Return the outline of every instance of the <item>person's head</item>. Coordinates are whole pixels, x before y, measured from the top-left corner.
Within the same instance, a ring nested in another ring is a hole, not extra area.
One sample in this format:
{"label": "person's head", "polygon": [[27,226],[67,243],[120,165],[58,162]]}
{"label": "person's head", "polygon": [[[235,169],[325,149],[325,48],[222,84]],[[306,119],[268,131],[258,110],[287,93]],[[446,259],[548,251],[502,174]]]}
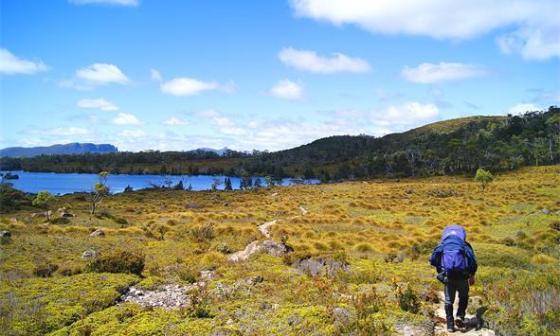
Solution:
{"label": "person's head", "polygon": [[442,241],[451,236],[455,236],[459,238],[464,241],[466,241],[466,230],[461,226],[457,224],[452,224],[447,226],[444,230],[442,234]]}

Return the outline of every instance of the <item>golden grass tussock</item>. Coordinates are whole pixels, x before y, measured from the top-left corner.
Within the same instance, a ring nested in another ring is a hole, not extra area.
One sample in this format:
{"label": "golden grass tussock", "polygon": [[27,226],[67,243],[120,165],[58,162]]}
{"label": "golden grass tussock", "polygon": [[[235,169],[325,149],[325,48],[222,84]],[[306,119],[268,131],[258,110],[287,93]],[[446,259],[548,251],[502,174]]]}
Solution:
{"label": "golden grass tussock", "polygon": [[[497,325],[502,321],[516,321],[511,312],[530,309],[531,293],[520,288],[540,288],[542,293],[552,292],[557,286],[559,255],[556,248],[560,233],[560,167],[537,167],[500,175],[485,193],[470,178],[450,177],[337,183],[314,186],[306,185],[258,191],[228,192],[140,191],[108,197],[99,207],[107,216],[90,216],[87,201],[72,195],[60,197],[57,201],[78,215],[65,221],[46,222],[45,218],[31,218],[32,208],[0,216],[0,230],[12,230],[12,240],[1,243],[2,261],[0,265],[0,298],[26,295],[24,291],[51,285],[73,290],[76,285],[99,290],[92,281],[107,275],[88,271],[88,261],[80,256],[89,248],[102,254],[119,247],[126,247],[146,257],[142,283],[155,288],[164,283],[186,283],[199,279],[201,270],[214,270],[216,278],[209,283],[207,296],[199,301],[215,318],[179,317],[163,310],[145,310],[141,314],[156,314],[164,323],[185,319],[189,324],[208,323],[210,329],[215,321],[232,319],[234,325],[256,323],[280,328],[278,333],[289,335],[286,319],[297,313],[305,325],[322,326],[320,334],[337,334],[331,330],[332,317],[327,314],[336,307],[345,307],[355,314],[360,303],[352,300],[369,287],[379,288],[376,295],[384,294],[384,302],[372,316],[378,321],[408,319],[429,321],[428,316],[401,311],[396,294],[392,292],[393,278],[413,284],[420,297],[434,288],[434,272],[427,264],[428,255],[440,239],[443,228],[450,223],[464,224],[479,259],[480,268],[477,285],[472,287],[473,294],[480,296],[484,288],[494,289],[483,294],[494,299],[489,318]],[[72,315],[78,304],[64,303],[62,291],[46,293],[50,301],[49,306],[38,305],[36,319],[51,318],[40,323],[79,335],[78,325],[87,322],[95,335],[99,329],[99,313],[108,321],[119,321],[118,308],[96,307],[78,323]],[[271,229],[273,241],[285,240],[295,251],[288,266],[280,257],[258,254],[243,263],[233,264],[227,261],[227,254],[243,249],[249,242],[265,239],[257,226],[275,219],[279,221]],[[309,256],[343,260],[351,266],[350,271],[337,276],[313,278],[294,269],[292,263]],[[25,314],[12,314],[14,321],[4,322],[24,328],[20,334],[33,334],[37,325],[23,318]],[[127,274],[115,273],[106,280],[115,284],[141,281]],[[252,276],[262,276],[264,281],[248,287],[243,283]],[[221,298],[216,296],[219,287],[227,291],[237,282],[239,287]],[[104,228],[105,237],[88,237],[95,228]],[[260,309],[270,304],[279,304],[275,309]],[[127,317],[119,325],[131,327]],[[209,329],[200,329],[197,334],[210,334]],[[118,291],[114,290],[106,297],[118,297]],[[530,320],[539,326],[546,320]],[[36,270],[40,273],[50,277],[38,278]],[[17,311],[31,311],[32,305]],[[244,314],[237,314],[239,307],[244,307]],[[90,304],[78,300],[80,307]],[[309,212],[303,215],[300,205]]]}

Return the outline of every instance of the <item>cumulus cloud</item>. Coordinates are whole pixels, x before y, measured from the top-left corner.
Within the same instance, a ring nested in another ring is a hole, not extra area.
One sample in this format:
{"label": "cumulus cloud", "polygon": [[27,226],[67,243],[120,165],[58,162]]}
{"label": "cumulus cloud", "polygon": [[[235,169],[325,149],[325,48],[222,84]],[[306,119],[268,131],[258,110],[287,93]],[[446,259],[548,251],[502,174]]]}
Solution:
{"label": "cumulus cloud", "polygon": [[116,66],[112,64],[100,63],[96,63],[87,67],[76,70],[76,78],[83,80],[88,84],[95,85],[103,85],[112,83],[125,84],[129,82],[129,80],[125,74]]}
{"label": "cumulus cloud", "polygon": [[276,97],[284,99],[292,100],[296,100],[302,98],[303,94],[303,88],[296,83],[286,79],[278,81],[269,91],[269,94]]}
{"label": "cumulus cloud", "polygon": [[21,74],[33,74],[47,70],[47,66],[41,61],[32,61],[20,58],[16,56],[6,49],[0,47],[0,74],[10,75]]}
{"label": "cumulus cloud", "polygon": [[214,82],[207,82],[199,80],[192,78],[183,77],[179,77],[171,80],[167,82],[161,84],[161,91],[167,94],[179,96],[190,96],[197,95],[205,91],[209,91],[218,89],[220,87],[218,83]]}
{"label": "cumulus cloud", "polygon": [[426,84],[448,81],[465,79],[483,76],[486,74],[486,70],[482,67],[477,65],[458,63],[447,63],[443,62],[438,64],[427,63],[423,63],[414,68],[408,67],[404,67],[401,73],[404,78],[411,82]]}
{"label": "cumulus cloud", "polygon": [[329,56],[320,56],[314,51],[293,49],[295,48],[283,48],[278,55],[280,61],[286,65],[297,69],[314,73],[324,74],[328,74],[344,72],[355,73],[362,73],[370,71],[371,67],[365,60],[359,58],[351,57],[341,53],[335,53]]}
{"label": "cumulus cloud", "polygon": [[399,105],[391,105],[383,109],[379,112],[372,113],[371,119],[374,124],[382,126],[389,126],[396,127],[394,126],[414,125],[422,121],[428,121],[436,118],[439,114],[439,109],[435,104],[429,103],[424,104],[417,102],[407,102]]}
{"label": "cumulus cloud", "polygon": [[187,121],[177,117],[171,117],[161,122],[165,125],[170,126],[176,126],[187,125],[188,123]]}
{"label": "cumulus cloud", "polygon": [[82,99],[77,102],[77,106],[81,108],[88,109],[98,109],[104,111],[114,111],[118,110],[118,107],[114,104],[102,98],[97,98],[95,99]]}
{"label": "cumulus cloud", "polygon": [[464,39],[471,38],[494,31],[500,31],[498,41],[503,52],[519,52],[524,58],[540,60],[560,56],[560,21],[558,17],[559,6],[557,0],[497,0],[493,1],[475,0],[462,0],[450,2],[445,0],[413,0],[404,2],[387,0],[374,1],[352,0],[291,0],[291,5],[296,15],[329,22],[336,25],[353,24],[374,33],[419,35],[442,39]]}
{"label": "cumulus cloud", "polygon": [[138,6],[139,4],[139,0],[69,0],[70,3],[78,5],[99,4],[109,5],[124,6]]}
{"label": "cumulus cloud", "polygon": [[140,122],[136,116],[132,114],[128,113],[120,113],[112,120],[114,124],[119,125],[136,125],[140,124]]}
{"label": "cumulus cloud", "polygon": [[198,116],[202,117],[208,120],[212,124],[219,129],[220,132],[226,135],[245,135],[248,131],[244,128],[239,126],[229,118],[213,110],[206,111],[198,112]]}
{"label": "cumulus cloud", "polygon": [[163,80],[163,78],[160,72],[156,69],[150,69],[150,73],[151,77],[152,80],[157,81],[159,82]]}
{"label": "cumulus cloud", "polygon": [[542,107],[532,103],[520,103],[511,107],[507,110],[507,114],[516,115],[520,115],[526,113],[524,112],[529,112],[540,111],[544,109]]}

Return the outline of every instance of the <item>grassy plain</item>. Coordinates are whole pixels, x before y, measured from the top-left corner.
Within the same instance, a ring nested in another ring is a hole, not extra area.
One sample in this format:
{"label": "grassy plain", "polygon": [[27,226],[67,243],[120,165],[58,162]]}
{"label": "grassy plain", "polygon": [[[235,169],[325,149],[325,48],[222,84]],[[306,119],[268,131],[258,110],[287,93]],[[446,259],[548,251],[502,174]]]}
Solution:
{"label": "grassy plain", "polygon": [[[58,197],[52,209],[65,208],[77,216],[45,223],[45,219],[30,216],[39,209],[30,208],[0,216],[0,230],[10,230],[13,238],[0,244],[0,330],[6,335],[279,335],[391,335],[401,330],[403,325],[429,326],[433,318],[433,302],[441,289],[427,260],[432,248],[438,243],[442,229],[449,223],[464,224],[479,261],[477,280],[470,293],[489,309],[485,315],[494,330],[509,335],[558,335],[560,322],[560,165],[524,169],[499,176],[485,192],[468,177],[439,177],[420,179],[378,180],[284,187],[237,192],[196,192],[165,190],[145,190],[111,196],[100,203],[98,216],[90,216],[84,196],[77,194]],[[149,289],[168,283],[187,284],[199,280],[201,270],[214,270],[215,276],[197,296],[196,306],[182,309],[143,308],[134,304],[114,304],[123,290],[132,284]],[[81,254],[89,248],[104,256],[124,250],[145,255],[145,266],[141,275],[95,272]],[[227,261],[227,254],[242,249],[249,243],[262,237],[257,225],[276,219],[271,238],[286,241],[295,251],[284,258],[257,253],[247,261],[233,264]],[[293,263],[310,256],[349,263],[350,267],[333,275],[310,276],[295,269]],[[106,232],[104,237],[90,237],[90,233],[100,227]],[[262,276],[263,282],[251,283],[243,279]]]}

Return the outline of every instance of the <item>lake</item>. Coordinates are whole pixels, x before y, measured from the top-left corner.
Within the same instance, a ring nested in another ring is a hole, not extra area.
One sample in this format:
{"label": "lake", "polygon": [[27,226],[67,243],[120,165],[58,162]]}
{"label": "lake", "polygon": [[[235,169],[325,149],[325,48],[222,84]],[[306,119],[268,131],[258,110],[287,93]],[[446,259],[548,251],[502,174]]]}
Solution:
{"label": "lake", "polygon": [[[42,191],[49,191],[50,193],[59,195],[77,192],[87,192],[92,190],[93,185],[99,181],[98,175],[94,174],[72,173],[56,173],[13,171],[10,173],[19,175],[19,179],[4,181],[11,183],[15,188],[26,192],[35,193]],[[217,179],[222,182],[217,188],[223,191],[224,187],[223,181],[227,176],[197,175],[168,176],[154,175],[139,175],[115,174],[108,177],[107,183],[110,188],[111,192],[116,193],[122,192],[127,186],[131,186],[134,190],[158,186],[163,186],[169,183],[173,186],[182,181],[185,188],[190,185],[193,191],[210,190],[215,179]],[[318,184],[319,180],[314,179],[306,180],[286,178],[281,180],[281,186],[286,186],[296,184]],[[239,189],[240,177],[230,177],[232,183],[233,189]],[[263,177],[252,177],[254,182],[258,178],[260,178],[263,186],[267,185]]]}

